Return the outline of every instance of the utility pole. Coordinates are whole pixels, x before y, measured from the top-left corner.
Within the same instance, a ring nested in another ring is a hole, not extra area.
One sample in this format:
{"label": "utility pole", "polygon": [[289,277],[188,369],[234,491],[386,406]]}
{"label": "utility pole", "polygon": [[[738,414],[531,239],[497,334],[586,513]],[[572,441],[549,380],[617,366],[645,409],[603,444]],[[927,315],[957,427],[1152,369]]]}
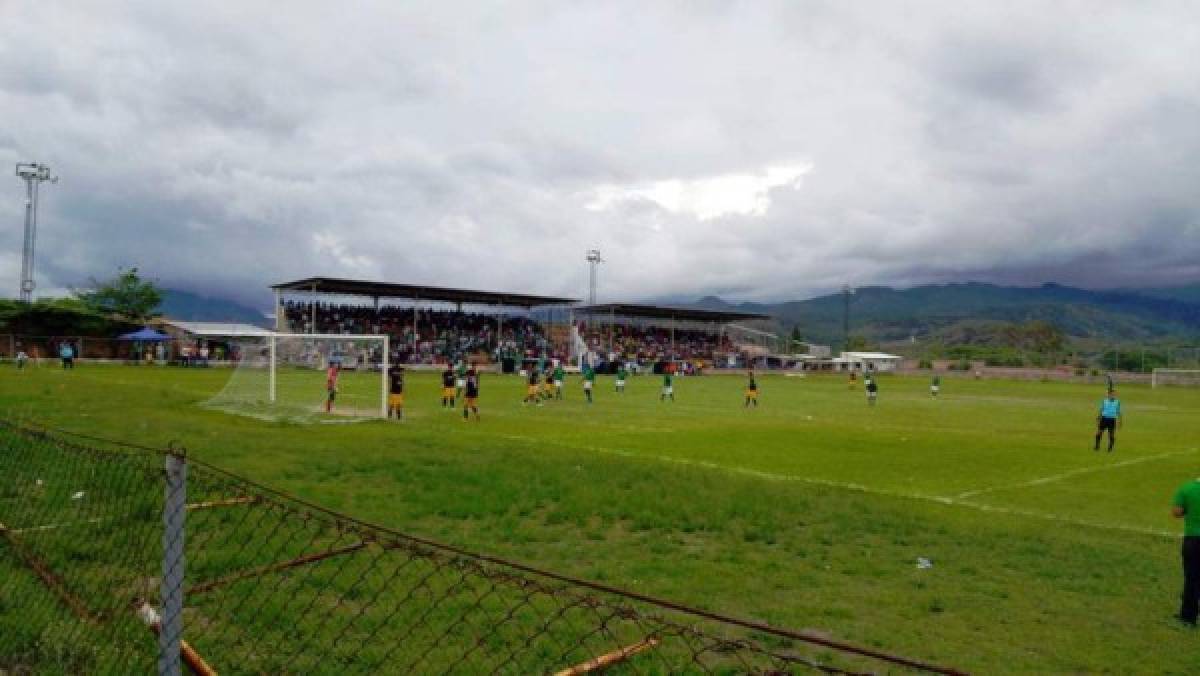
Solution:
{"label": "utility pole", "polygon": [[16,175],[26,181],[27,193],[25,210],[24,233],[21,279],[19,297],[22,302],[31,303],[35,286],[34,273],[37,208],[40,183],[47,181],[57,184],[58,176],[51,176],[49,167],[38,163],[17,163],[16,168]]}
{"label": "utility pole", "polygon": [[843,331],[844,337],[843,352],[850,351],[849,315],[850,309],[850,297],[855,292],[853,288],[847,284],[843,286]]}
{"label": "utility pole", "polygon": [[590,266],[589,287],[589,305],[595,305],[597,300],[597,265],[604,262],[598,249],[592,249],[587,251],[586,259]]}

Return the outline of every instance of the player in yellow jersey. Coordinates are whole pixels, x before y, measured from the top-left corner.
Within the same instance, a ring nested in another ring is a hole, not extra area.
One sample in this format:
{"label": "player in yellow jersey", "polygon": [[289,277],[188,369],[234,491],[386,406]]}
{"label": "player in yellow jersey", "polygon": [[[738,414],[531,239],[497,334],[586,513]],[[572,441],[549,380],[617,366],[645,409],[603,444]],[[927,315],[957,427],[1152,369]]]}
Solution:
{"label": "player in yellow jersey", "polygon": [[754,373],[751,369],[748,373],[748,381],[745,393],[745,400],[744,407],[748,408],[752,405],[756,408],[758,404],[758,388]]}

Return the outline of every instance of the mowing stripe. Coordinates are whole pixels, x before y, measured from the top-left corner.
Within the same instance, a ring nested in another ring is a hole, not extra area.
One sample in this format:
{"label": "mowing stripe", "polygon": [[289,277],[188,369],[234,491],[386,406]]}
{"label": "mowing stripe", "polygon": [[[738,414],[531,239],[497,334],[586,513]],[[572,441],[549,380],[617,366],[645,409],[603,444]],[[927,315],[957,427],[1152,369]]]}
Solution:
{"label": "mowing stripe", "polygon": [[[1086,520],[1038,511],[998,506],[949,497],[874,488],[862,484],[809,477],[773,473],[741,467],[732,467],[706,461],[693,460],[662,455],[644,454],[616,448],[556,442],[552,445],[636,459],[644,459],[695,467],[779,482],[795,482],[834,488],[867,494],[937,503],[943,505],[967,508],[982,512],[1025,517],[1098,529],[1175,539],[1179,537],[1178,533],[1156,529]],[[547,440],[521,435],[498,435],[511,440],[545,445]]]}
{"label": "mowing stripe", "polygon": [[1081,475],[1134,465],[1166,458],[1194,453],[1200,449],[1196,448],[1191,448],[1186,450],[1170,452],[1130,459],[1102,466],[1079,468],[1014,484],[989,487],[967,491],[957,494],[954,499],[958,500],[998,491],[1036,486],[1051,483]]}

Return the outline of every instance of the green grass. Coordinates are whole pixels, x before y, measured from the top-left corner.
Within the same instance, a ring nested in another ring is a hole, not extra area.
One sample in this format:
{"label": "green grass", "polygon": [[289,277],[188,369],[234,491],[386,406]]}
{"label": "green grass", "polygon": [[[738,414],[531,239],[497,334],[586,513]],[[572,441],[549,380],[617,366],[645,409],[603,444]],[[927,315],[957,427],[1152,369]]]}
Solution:
{"label": "green grass", "polygon": [[[568,383],[568,401],[524,408],[519,378],[484,375],[480,424],[439,408],[435,375],[410,375],[406,423],[372,421],[342,425],[267,422],[201,407],[224,387],[229,371],[83,366],[71,373],[49,368],[0,372],[0,406],[9,414],[73,430],[157,445],[179,440],[192,455],[361,518],[473,549],[687,603],[789,627],[819,629],[838,638],[979,672],[1191,672],[1200,661],[1200,635],[1173,624],[1179,589],[1178,526],[1168,515],[1168,500],[1179,483],[1200,473],[1200,390],[1122,387],[1127,419],[1115,454],[1093,453],[1089,448],[1099,387],[1057,383],[949,380],[939,400],[929,398],[925,379],[881,378],[881,403],[872,409],[839,378],[760,377],[761,408],[741,408],[742,378],[715,376],[677,380],[675,403],[659,403],[656,378],[636,377],[622,396],[601,378],[594,406],[584,405],[577,378]],[[379,378],[344,374],[343,389],[369,398]],[[918,570],[917,557],[932,559],[932,569]]]}

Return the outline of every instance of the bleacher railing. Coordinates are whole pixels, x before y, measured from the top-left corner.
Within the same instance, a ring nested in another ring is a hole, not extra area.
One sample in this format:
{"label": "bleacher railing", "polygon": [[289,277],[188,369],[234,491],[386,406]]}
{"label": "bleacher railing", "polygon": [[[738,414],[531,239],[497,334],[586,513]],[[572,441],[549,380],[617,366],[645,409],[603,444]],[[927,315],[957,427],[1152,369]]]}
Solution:
{"label": "bleacher railing", "polygon": [[806,633],[733,618],[446,545],[354,519],[185,456],[181,448],[158,449],[0,421],[0,672],[129,673],[269,673],[273,674],[418,673],[584,674],[589,673],[869,673],[884,670],[957,671]]}

